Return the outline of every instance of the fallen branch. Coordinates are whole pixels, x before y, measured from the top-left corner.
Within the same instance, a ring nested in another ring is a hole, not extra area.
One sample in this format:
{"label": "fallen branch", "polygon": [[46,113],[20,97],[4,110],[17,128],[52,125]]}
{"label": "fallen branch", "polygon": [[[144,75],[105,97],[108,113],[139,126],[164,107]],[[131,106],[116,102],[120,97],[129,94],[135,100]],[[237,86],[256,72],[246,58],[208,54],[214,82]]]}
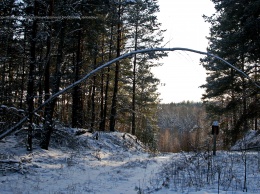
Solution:
{"label": "fallen branch", "polygon": [[22,161],[12,160],[0,160],[0,163],[11,164],[16,163],[20,164],[21,162]]}

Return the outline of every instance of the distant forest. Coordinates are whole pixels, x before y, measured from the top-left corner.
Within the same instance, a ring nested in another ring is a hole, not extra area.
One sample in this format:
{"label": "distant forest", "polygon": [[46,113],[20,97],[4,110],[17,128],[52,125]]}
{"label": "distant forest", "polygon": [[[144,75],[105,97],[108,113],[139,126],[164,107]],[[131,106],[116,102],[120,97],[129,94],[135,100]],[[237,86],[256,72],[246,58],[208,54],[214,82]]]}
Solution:
{"label": "distant forest", "polygon": [[159,135],[159,141],[158,143],[160,151],[167,152],[192,151],[195,151],[201,149],[205,149],[205,145],[206,141],[210,142],[211,123],[209,118],[207,118],[206,109],[204,104],[199,103],[187,101],[187,102],[176,103],[162,104],[159,105],[158,118],[158,125],[160,130]]}

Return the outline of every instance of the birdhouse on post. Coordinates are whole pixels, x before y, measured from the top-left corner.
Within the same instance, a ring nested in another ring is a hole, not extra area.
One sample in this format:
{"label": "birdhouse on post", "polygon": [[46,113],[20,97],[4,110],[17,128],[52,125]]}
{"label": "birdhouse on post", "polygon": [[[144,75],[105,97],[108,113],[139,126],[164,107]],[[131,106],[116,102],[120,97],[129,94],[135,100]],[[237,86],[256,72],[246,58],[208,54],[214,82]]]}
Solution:
{"label": "birdhouse on post", "polygon": [[215,135],[213,134],[218,135],[219,133],[219,125],[218,121],[214,121],[212,125],[212,135]]}

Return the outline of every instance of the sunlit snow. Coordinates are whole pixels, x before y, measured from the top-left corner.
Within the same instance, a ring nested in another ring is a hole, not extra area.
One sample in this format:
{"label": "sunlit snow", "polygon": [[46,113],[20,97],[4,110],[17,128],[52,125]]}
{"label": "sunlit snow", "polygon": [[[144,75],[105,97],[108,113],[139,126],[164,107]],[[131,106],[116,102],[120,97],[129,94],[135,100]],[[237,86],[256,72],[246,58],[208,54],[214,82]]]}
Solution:
{"label": "sunlit snow", "polygon": [[52,142],[49,150],[43,150],[37,147],[37,142],[34,142],[34,148],[32,152],[27,152],[25,148],[25,140],[22,135],[14,136],[10,136],[0,141],[0,194],[23,193],[37,193],[41,194],[52,193],[58,194],[77,193],[128,194],[135,193],[194,193],[198,194],[207,193],[242,193],[246,191],[249,193],[260,193],[260,156],[259,151],[217,151],[217,155],[213,157],[211,151],[196,152],[184,153],[149,153],[141,142],[137,140],[135,136],[117,132],[109,133],[101,132],[97,140],[91,133],[75,136],[75,130],[68,130],[67,139],[60,139],[55,135],[56,141]]}

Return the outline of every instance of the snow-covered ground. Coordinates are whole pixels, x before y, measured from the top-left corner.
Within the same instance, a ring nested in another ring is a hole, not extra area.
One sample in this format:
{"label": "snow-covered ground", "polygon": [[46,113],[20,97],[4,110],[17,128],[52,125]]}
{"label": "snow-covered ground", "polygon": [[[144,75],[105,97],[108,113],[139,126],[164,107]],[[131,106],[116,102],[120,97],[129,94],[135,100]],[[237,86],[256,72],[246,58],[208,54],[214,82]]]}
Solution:
{"label": "snow-covered ground", "polygon": [[12,136],[0,141],[0,194],[27,194],[31,193],[48,194],[61,194],[100,193],[104,194],[153,193],[195,193],[199,194],[214,193],[242,193],[247,191],[249,193],[260,193],[260,154],[258,151],[242,152],[234,152],[218,151],[216,156],[212,156],[211,152],[189,153],[184,153],[154,154],[146,152],[144,147],[141,142],[137,141],[135,137],[129,134],[116,132],[112,133],[100,133],[97,140],[96,134],[85,133],[79,136],[71,136],[71,141],[66,143],[64,139],[53,142],[49,150],[42,150],[35,145],[33,152],[27,152],[25,149],[24,140],[19,136]]}

